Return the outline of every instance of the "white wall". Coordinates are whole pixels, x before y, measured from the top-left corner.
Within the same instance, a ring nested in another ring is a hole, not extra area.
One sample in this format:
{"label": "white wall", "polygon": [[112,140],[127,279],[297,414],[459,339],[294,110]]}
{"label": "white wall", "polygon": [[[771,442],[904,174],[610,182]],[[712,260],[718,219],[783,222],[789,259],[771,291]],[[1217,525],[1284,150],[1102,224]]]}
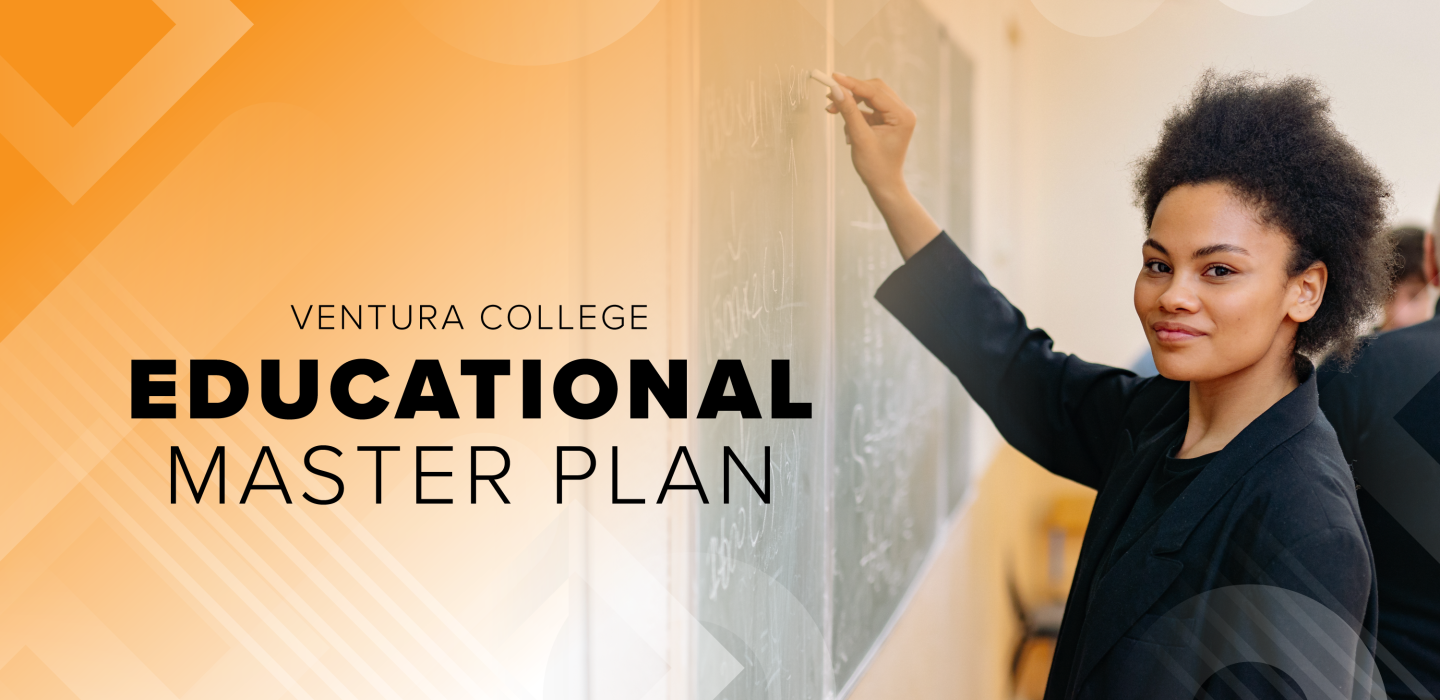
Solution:
{"label": "white wall", "polygon": [[1183,98],[1204,68],[1311,75],[1328,88],[1337,124],[1394,184],[1397,222],[1428,222],[1440,183],[1440,3],[1411,0],[1315,0],[1290,14],[1268,17],[1246,15],[1215,0],[1165,0],[1151,16],[1130,31],[1106,38],[1081,37],[1055,26],[1027,0],[1015,5],[1020,38],[1016,52],[1016,206],[1019,254],[1017,303],[1064,348],[1096,361],[1127,365],[1145,344],[1130,303],[1143,222],[1131,201],[1130,164],[1154,144],[1162,118]]}

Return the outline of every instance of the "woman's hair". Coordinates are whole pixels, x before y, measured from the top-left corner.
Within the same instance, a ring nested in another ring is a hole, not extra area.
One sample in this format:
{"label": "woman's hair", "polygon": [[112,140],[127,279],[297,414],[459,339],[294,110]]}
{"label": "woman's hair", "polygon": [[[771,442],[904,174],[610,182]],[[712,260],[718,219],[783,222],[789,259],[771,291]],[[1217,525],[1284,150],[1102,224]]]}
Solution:
{"label": "woman's hair", "polygon": [[1179,106],[1166,120],[1157,146],[1137,163],[1136,194],[1149,228],[1162,197],[1177,185],[1223,182],[1254,206],[1262,222],[1285,230],[1293,242],[1288,271],[1293,277],[1318,260],[1329,268],[1322,305],[1311,319],[1299,325],[1293,352],[1315,359],[1329,351],[1343,363],[1351,360],[1359,336],[1389,292],[1394,249],[1385,225],[1391,196],[1388,183],[1335,126],[1329,115],[1329,101],[1315,81],[1294,76],[1272,82],[1253,74],[1217,75],[1212,69],[1202,76],[1189,101]]}

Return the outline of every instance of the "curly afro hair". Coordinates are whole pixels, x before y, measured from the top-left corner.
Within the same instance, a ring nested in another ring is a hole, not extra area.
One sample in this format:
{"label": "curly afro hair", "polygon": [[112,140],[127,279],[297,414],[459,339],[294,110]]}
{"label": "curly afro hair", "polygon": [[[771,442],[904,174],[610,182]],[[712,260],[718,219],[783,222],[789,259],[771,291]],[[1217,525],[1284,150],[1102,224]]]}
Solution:
{"label": "curly afro hair", "polygon": [[1312,319],[1299,325],[1293,352],[1314,360],[1328,353],[1345,363],[1352,358],[1359,337],[1388,293],[1394,254],[1386,226],[1391,197],[1388,183],[1335,126],[1329,115],[1329,101],[1315,81],[1295,76],[1272,82],[1254,74],[1217,75],[1212,69],[1202,76],[1188,103],[1182,104],[1165,120],[1157,147],[1138,162],[1134,186],[1149,229],[1162,197],[1176,185],[1222,182],[1253,205],[1261,221],[1285,231],[1293,241],[1289,273],[1297,275],[1318,260],[1329,268],[1322,304]]}

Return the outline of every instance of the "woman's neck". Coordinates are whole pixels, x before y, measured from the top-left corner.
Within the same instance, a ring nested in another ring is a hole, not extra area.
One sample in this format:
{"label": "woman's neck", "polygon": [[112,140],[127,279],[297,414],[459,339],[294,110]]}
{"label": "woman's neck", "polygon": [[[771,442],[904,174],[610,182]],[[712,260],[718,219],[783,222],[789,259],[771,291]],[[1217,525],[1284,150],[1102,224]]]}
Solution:
{"label": "woman's neck", "polygon": [[1261,361],[1234,373],[1215,379],[1190,383],[1189,400],[1189,415],[1185,438],[1175,457],[1180,458],[1193,458],[1220,450],[1254,420],[1298,386],[1291,354],[1286,343],[1285,353],[1268,353]]}

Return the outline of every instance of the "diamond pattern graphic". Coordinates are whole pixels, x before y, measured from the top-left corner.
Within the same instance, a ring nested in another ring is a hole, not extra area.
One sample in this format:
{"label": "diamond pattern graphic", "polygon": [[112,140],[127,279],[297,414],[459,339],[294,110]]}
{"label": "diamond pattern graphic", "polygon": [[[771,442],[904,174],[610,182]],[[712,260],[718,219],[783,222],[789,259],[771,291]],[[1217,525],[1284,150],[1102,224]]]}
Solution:
{"label": "diamond pattern graphic", "polygon": [[174,22],[150,0],[113,0],[102,3],[89,3],[82,0],[49,0],[45,2],[0,2],[0,53],[31,86],[73,126],[174,27]]}
{"label": "diamond pattern graphic", "polygon": [[1440,374],[1436,374],[1393,418],[1431,457],[1440,463]]}
{"label": "diamond pattern graphic", "polygon": [[175,25],[73,124],[67,118],[83,107],[84,98],[60,100],[64,115],[6,58],[0,58],[0,133],[72,203],[78,201],[253,25],[229,0],[157,0],[155,4]]}

